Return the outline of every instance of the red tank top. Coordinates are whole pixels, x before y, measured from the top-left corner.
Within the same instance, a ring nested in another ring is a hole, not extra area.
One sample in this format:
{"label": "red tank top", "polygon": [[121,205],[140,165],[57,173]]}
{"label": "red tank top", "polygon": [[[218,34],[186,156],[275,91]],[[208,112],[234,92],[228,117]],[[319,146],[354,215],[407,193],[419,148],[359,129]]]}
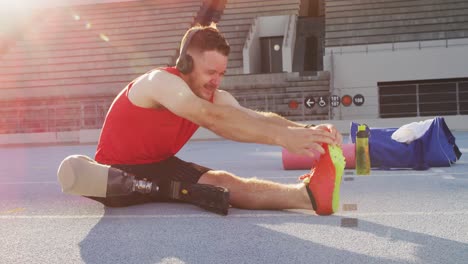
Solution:
{"label": "red tank top", "polygon": [[[134,80],[123,89],[115,99],[110,108],[105,119],[99,140],[95,157],[96,162],[109,165],[118,164],[144,164],[157,162],[168,158],[176,154],[192,136],[199,126],[192,122],[176,115],[166,109],[143,108],[135,105],[128,99],[128,93],[135,81]],[[180,77],[180,72],[173,67],[163,69]]]}

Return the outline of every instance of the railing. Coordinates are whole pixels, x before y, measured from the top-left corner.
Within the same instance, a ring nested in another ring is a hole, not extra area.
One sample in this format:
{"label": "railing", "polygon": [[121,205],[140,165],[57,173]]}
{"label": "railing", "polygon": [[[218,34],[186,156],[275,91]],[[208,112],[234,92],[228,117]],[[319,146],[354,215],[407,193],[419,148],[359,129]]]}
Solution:
{"label": "railing", "polygon": [[[100,129],[103,123],[108,110],[112,101],[103,99],[95,101],[75,102],[66,104],[62,104],[25,106],[4,106],[0,108],[0,134],[36,133],[47,132],[76,131],[83,129]],[[253,94],[233,94],[242,106],[255,110],[262,111],[274,112],[292,120],[320,120],[329,119],[329,106],[321,107],[317,104],[311,108],[305,107],[305,101],[309,98],[315,98],[316,102],[320,96],[328,99],[329,91],[298,91],[300,92]]]}
{"label": "railing", "polygon": [[390,84],[379,85],[379,116],[384,118],[387,117],[421,116],[444,115],[464,115],[468,114],[468,81],[453,81],[439,82],[435,81],[433,82]]}
{"label": "railing", "polygon": [[256,94],[234,94],[234,96],[242,106],[253,110],[276,113],[291,120],[324,120],[330,118],[329,112],[329,104],[323,107],[316,104],[311,108],[307,108],[306,103],[307,99],[312,98],[318,103],[320,96],[328,100],[329,96],[329,92],[327,91],[320,92],[306,91],[301,92]]}
{"label": "railing", "polygon": [[[462,81],[400,84],[388,84],[382,85],[378,88],[374,87],[360,88],[360,92],[365,96],[366,113],[371,109],[377,109],[381,118],[396,117],[416,117],[440,115],[468,115],[468,81]],[[111,99],[100,99],[94,101],[78,102],[62,104],[27,106],[4,106],[0,108],[0,134],[32,133],[49,132],[74,131],[85,129],[101,129],[107,112],[111,104]],[[261,111],[274,112],[291,120],[300,120],[304,121],[311,120],[342,119],[330,105],[328,100],[331,95],[329,91],[305,91],[277,93],[233,94],[242,106],[255,110]],[[305,105],[309,98],[313,98],[316,102],[313,107],[309,108]],[[341,89],[336,89],[337,95],[354,94]],[[325,107],[318,104],[320,96],[329,103]],[[364,112],[356,112],[355,118],[365,118]],[[348,111],[347,107],[339,107],[339,111]],[[348,112],[346,117],[351,118]],[[359,111],[358,107],[352,108]]]}
{"label": "railing", "polygon": [[56,132],[67,131],[73,131],[83,129],[97,129],[101,128],[106,114],[110,106],[111,102],[108,101],[76,103],[63,105],[26,106],[16,107],[4,107],[0,109],[0,134],[25,133]]}

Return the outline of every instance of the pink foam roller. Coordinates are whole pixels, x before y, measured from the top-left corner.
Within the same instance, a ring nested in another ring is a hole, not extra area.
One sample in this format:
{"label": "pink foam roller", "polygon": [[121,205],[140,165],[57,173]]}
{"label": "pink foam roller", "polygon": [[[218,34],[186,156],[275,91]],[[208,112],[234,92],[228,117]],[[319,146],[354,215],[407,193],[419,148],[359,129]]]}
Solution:
{"label": "pink foam roller", "polygon": [[354,169],[355,167],[356,162],[355,161],[355,144],[351,143],[347,144],[342,144],[342,146],[343,156],[344,156],[346,161],[346,165],[345,168],[348,169]]}
{"label": "pink foam roller", "polygon": [[[305,170],[310,169],[314,166],[320,155],[318,152],[314,151],[314,157],[310,157],[291,153],[283,148],[282,151],[282,156],[283,168],[286,170]],[[355,145],[351,143],[349,144],[342,144],[343,154],[346,160],[346,169],[355,169]]]}
{"label": "pink foam roller", "polygon": [[310,169],[313,167],[320,156],[320,152],[313,151],[314,153],[314,157],[310,157],[302,155],[291,153],[287,150],[283,148],[282,150],[282,154],[283,168],[286,170],[293,170]]}

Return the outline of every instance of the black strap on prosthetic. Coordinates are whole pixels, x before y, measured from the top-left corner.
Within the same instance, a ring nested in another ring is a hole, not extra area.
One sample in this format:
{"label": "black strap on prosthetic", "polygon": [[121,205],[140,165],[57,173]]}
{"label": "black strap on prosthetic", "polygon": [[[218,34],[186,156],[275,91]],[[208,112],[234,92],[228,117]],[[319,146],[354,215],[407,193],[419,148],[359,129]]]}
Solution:
{"label": "black strap on prosthetic", "polygon": [[222,215],[227,215],[229,207],[229,192],[227,188],[206,184],[194,184],[175,181],[170,182],[169,197],[173,199],[187,202],[198,206],[206,210]]}
{"label": "black strap on prosthetic", "polygon": [[129,173],[117,168],[110,167],[108,173],[108,179],[107,186],[106,197],[110,197],[125,196],[129,195],[133,192],[139,192],[137,193],[147,194],[151,196],[159,196],[159,186],[152,182],[145,179],[137,179],[134,174]]}
{"label": "black strap on prosthetic", "polygon": [[130,195],[133,191],[134,180],[135,178],[134,176],[116,168],[110,167],[108,173],[108,178],[106,196],[107,197],[125,196]]}

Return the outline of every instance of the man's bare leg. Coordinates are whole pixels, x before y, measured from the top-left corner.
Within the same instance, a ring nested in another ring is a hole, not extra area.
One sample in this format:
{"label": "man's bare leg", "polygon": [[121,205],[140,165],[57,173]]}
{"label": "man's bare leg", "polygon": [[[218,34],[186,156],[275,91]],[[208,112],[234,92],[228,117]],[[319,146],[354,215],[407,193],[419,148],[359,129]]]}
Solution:
{"label": "man's bare leg", "polygon": [[210,171],[202,175],[198,183],[208,184],[225,187],[230,190],[230,204],[234,207],[245,209],[312,209],[312,205],[304,184],[282,184],[270,181],[262,180],[254,178],[242,178],[224,171]]}

